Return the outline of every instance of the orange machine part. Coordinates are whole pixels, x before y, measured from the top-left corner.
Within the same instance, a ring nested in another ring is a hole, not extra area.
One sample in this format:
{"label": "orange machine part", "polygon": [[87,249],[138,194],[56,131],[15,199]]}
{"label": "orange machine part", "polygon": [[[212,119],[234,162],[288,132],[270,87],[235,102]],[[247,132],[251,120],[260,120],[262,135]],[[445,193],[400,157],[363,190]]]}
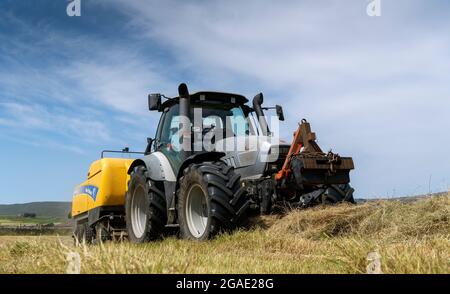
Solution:
{"label": "orange machine part", "polygon": [[276,174],[275,179],[278,181],[280,181],[288,176],[291,171],[290,167],[291,157],[296,154],[300,152],[302,146],[301,137],[300,124],[298,128],[294,133],[294,136],[293,141],[288,152],[286,159],[283,165],[281,170]]}

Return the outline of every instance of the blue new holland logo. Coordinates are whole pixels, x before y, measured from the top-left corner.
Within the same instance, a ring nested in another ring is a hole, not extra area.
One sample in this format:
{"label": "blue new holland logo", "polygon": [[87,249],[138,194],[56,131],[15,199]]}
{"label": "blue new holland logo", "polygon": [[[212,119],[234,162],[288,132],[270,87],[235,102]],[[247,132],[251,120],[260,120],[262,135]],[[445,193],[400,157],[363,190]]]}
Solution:
{"label": "blue new holland logo", "polygon": [[73,194],[74,197],[80,195],[86,195],[90,196],[95,202],[99,188],[95,186],[91,185],[84,185],[86,186],[81,186],[77,187]]}

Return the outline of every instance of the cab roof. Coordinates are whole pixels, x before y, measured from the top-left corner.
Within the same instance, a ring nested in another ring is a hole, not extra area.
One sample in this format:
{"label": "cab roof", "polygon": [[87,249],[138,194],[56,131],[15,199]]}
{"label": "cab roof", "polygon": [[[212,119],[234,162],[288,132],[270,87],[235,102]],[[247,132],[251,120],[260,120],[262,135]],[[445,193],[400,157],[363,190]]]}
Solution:
{"label": "cab roof", "polygon": [[[211,103],[230,104],[243,105],[247,103],[248,99],[242,95],[238,94],[221,92],[207,91],[195,92],[197,93],[190,94],[190,99],[191,103]],[[170,99],[163,102],[161,106],[162,110],[173,105],[178,103],[180,97],[175,97]]]}

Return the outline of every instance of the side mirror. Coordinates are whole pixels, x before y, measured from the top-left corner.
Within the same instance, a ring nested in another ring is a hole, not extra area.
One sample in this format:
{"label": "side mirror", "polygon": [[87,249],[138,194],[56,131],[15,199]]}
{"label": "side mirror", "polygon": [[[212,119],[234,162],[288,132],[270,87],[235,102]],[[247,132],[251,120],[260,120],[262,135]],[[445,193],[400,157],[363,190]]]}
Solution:
{"label": "side mirror", "polygon": [[147,146],[145,150],[144,155],[147,155],[151,153],[152,144],[154,140],[153,138],[147,138]]}
{"label": "side mirror", "polygon": [[150,94],[148,97],[148,102],[149,110],[152,111],[156,110],[159,111],[161,107],[161,94]]}
{"label": "side mirror", "polygon": [[284,121],[284,115],[282,106],[278,105],[276,105],[276,113],[278,117],[278,118],[280,121]]}

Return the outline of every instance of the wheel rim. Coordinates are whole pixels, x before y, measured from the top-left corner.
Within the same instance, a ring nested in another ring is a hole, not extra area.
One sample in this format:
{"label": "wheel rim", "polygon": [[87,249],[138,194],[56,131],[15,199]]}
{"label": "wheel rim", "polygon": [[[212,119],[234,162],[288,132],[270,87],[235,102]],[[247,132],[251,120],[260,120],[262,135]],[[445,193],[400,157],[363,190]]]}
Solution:
{"label": "wheel rim", "polygon": [[195,184],[189,189],[186,202],[186,210],[185,212],[187,224],[190,232],[195,238],[199,238],[205,233],[208,220],[207,197],[205,192],[199,184]]}
{"label": "wheel rim", "polygon": [[141,238],[144,234],[147,222],[146,205],[146,192],[143,186],[139,185],[134,191],[131,203],[131,219],[132,229],[134,234],[137,238]]}

